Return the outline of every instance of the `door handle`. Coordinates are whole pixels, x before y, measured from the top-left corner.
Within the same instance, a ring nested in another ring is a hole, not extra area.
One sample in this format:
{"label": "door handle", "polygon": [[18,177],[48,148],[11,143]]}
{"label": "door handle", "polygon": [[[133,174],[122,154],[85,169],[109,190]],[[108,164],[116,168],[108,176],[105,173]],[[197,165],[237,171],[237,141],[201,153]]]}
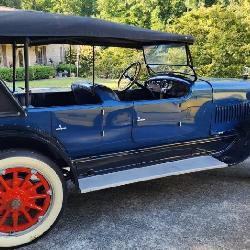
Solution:
{"label": "door handle", "polygon": [[141,122],[146,120],[146,119],[138,117],[137,118],[137,122]]}

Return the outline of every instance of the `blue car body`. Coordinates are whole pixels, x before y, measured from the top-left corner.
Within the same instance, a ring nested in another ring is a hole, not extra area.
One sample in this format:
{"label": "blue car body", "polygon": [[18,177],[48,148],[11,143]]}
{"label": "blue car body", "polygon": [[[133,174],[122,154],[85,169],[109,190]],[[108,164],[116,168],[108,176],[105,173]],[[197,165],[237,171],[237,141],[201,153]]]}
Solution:
{"label": "blue car body", "polygon": [[[106,21],[94,18],[47,13],[36,11],[0,10],[0,44],[12,44],[12,87],[11,91],[0,79],[0,247],[13,247],[26,244],[43,235],[55,223],[62,211],[66,198],[67,180],[73,181],[78,191],[84,193],[122,185],[176,175],[231,166],[245,160],[250,154],[250,85],[248,67],[244,66],[243,79],[199,79],[195,71],[189,46],[196,40],[191,36],[155,31]],[[47,88],[31,89],[29,83],[29,47],[49,44],[92,45],[92,63],[93,82],[73,82],[70,89],[59,89]],[[117,83],[117,91],[95,82],[95,46],[102,46],[101,52],[111,46],[135,49],[143,53],[148,75],[140,75],[142,62],[135,62],[128,66],[121,75]],[[16,70],[17,49],[24,49],[24,89],[16,89],[17,68]]]}
{"label": "blue car body", "polygon": [[[207,147],[198,149],[199,152],[218,152],[232,144],[237,136],[237,132],[240,125],[248,120],[250,113],[249,95],[250,91],[250,80],[198,79],[190,88],[188,93],[184,97],[154,100],[122,101],[117,99],[111,90],[101,85],[95,85],[95,91],[99,98],[99,103],[93,104],[75,105],[48,107],[29,107],[25,110],[26,116],[0,117],[1,131],[12,131],[18,137],[20,132],[27,132],[29,137],[33,134],[57,145],[67,161],[74,165],[76,178],[87,175],[96,171],[103,171],[110,168],[131,167],[131,162],[138,162],[133,157],[124,164],[122,159],[118,157],[122,162],[118,164],[119,160],[115,156],[110,163],[110,155],[116,155],[122,152],[132,151],[136,152],[146,148],[155,151],[155,147],[161,146],[165,147],[178,144],[184,145],[189,142],[195,145],[201,141],[209,140],[209,143],[202,143]],[[156,150],[151,159],[162,160],[161,151]],[[197,154],[197,152],[184,153],[185,158]],[[171,157],[179,157],[179,150],[172,152]],[[91,89],[93,85],[84,83],[84,87]],[[107,163],[103,159],[103,155],[108,155],[109,159]],[[83,164],[83,159],[88,159],[89,165]],[[60,90],[50,90],[45,91],[60,92]],[[101,156],[100,161],[95,160]],[[92,164],[91,159],[95,159]]]}

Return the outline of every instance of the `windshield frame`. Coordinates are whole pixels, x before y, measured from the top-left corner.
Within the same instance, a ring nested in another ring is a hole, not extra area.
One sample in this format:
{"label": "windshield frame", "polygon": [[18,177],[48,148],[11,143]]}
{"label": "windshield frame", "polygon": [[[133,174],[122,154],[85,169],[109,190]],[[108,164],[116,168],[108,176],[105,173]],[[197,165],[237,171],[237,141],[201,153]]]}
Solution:
{"label": "windshield frame", "polygon": [[[191,81],[195,82],[197,79],[198,78],[193,65],[193,61],[189,47],[190,46],[186,43],[170,43],[166,44],[153,44],[156,45],[166,45],[170,44],[173,45],[175,44],[181,46],[181,45],[185,47],[187,62],[187,64],[157,64],[147,63],[147,61],[144,48],[145,46],[142,47],[144,60],[146,67],[148,71],[149,75],[162,75],[166,74],[185,75],[194,77],[195,78]],[[188,67],[192,70],[193,74],[193,75],[180,72],[166,71],[160,72],[156,72],[150,67],[151,65],[154,66],[158,65],[161,66],[165,65],[168,66],[174,66],[179,67],[186,66]]]}

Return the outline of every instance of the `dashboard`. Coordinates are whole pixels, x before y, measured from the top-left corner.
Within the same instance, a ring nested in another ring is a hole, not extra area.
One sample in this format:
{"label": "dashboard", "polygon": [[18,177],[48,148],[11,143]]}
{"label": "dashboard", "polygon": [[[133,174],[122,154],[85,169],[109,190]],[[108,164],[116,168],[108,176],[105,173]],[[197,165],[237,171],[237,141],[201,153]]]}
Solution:
{"label": "dashboard", "polygon": [[144,83],[145,87],[146,87],[152,91],[152,92],[160,94],[162,99],[163,98],[180,97],[188,94],[189,92],[190,87],[190,83],[186,80],[175,77],[163,76],[157,76],[149,79]]}

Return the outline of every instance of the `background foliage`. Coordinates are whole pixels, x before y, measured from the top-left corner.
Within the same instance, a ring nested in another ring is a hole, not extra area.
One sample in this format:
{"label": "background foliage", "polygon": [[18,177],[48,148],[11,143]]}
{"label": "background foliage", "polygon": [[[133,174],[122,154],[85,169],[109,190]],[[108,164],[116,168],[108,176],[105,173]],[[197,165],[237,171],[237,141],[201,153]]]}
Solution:
{"label": "background foliage", "polygon": [[174,22],[168,30],[185,34],[191,34],[196,38],[196,42],[192,49],[195,64],[198,68],[198,73],[201,75],[223,77],[240,77],[242,74],[243,65],[250,65],[250,6],[249,2],[245,1],[241,5],[233,4],[226,7],[221,5],[215,5],[209,8],[201,7],[197,10],[186,13]]}
{"label": "background foliage", "polygon": [[[142,51],[139,51],[131,49],[124,48],[104,47],[95,47],[95,73],[97,77],[102,78],[118,78],[124,69],[128,67],[132,62],[139,61],[143,64],[143,56]],[[80,63],[79,75],[82,77],[90,77],[92,74],[93,51],[91,46],[82,46],[79,52],[79,65]],[[77,57],[77,51],[72,48],[71,51],[71,60],[70,57],[70,52],[68,49],[66,52],[66,64],[58,65],[59,68],[66,67],[71,64],[76,65]],[[66,70],[69,71],[69,66]],[[72,69],[70,70],[75,73]]]}
{"label": "background foliage", "polygon": [[[92,16],[114,21],[131,24],[163,31],[167,31],[195,35],[196,42],[192,47],[195,65],[198,69],[199,74],[203,76],[230,77],[240,77],[242,74],[242,69],[244,65],[250,66],[250,0],[123,0],[125,1],[117,0],[0,0],[0,5],[3,5],[16,8],[31,9],[61,13]],[[135,51],[113,48],[100,48],[97,54],[97,71],[100,76],[109,77],[118,77],[120,73],[130,62],[141,60],[139,53]],[[88,75],[91,70],[91,50],[87,47],[80,51],[80,73],[84,76]],[[67,63],[70,63],[67,52]]]}
{"label": "background foliage", "polygon": [[[30,80],[47,79],[55,77],[56,73],[55,67],[49,66],[35,65],[37,66],[30,66],[29,71],[29,76]],[[8,82],[11,82],[12,80],[12,68],[10,68],[4,67],[6,68],[0,68],[0,78]],[[16,69],[16,79],[17,81],[21,81],[25,79],[25,69],[22,67],[20,67]]]}

